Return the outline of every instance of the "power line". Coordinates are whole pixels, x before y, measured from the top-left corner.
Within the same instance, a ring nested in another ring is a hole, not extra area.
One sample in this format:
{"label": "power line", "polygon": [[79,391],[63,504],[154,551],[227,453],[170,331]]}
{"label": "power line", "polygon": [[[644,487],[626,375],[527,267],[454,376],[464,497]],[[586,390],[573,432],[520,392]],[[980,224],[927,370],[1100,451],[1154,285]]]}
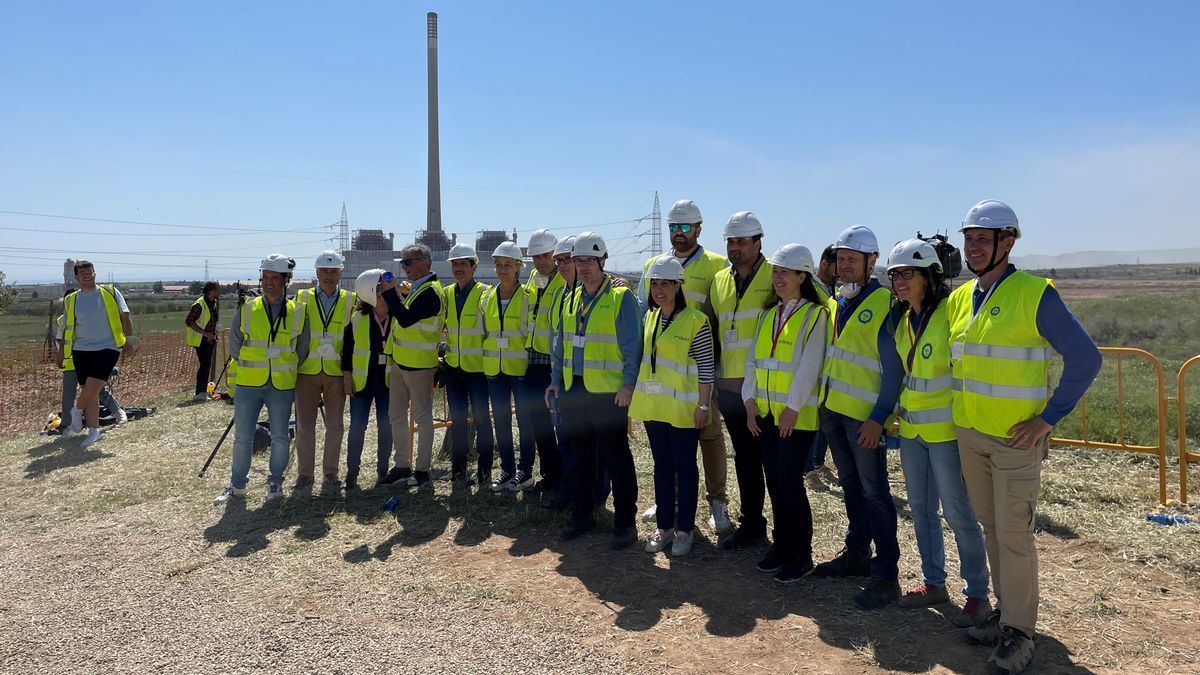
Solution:
{"label": "power line", "polygon": [[28,212],[9,210],[0,210],[0,214],[18,215],[36,217],[93,222],[140,225],[189,229],[215,230],[241,232],[292,233],[312,232],[326,229],[329,226],[318,226],[306,228],[280,229],[233,227],[222,226],[190,225],[160,222],[138,221],[104,218]]}
{"label": "power line", "polygon": [[[259,260],[262,256],[246,255],[207,255],[208,252],[229,250],[228,248],[212,249],[188,249],[184,251],[175,250],[169,251],[110,251],[56,248],[40,248],[1,246],[0,251],[24,251],[46,253],[83,254],[94,255],[151,256],[168,255],[178,258],[215,258]],[[302,242],[294,242],[288,245],[297,246],[330,241],[327,238]],[[203,255],[190,255],[194,253]]]}

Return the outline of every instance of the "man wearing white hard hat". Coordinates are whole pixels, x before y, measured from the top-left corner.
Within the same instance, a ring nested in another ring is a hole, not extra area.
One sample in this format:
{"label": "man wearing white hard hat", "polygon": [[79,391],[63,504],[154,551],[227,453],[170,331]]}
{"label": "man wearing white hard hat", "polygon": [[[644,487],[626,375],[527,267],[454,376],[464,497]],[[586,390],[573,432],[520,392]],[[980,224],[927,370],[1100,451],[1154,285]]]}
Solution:
{"label": "man wearing white hard hat", "polygon": [[291,441],[289,429],[299,364],[307,355],[310,347],[304,323],[295,303],[286,297],[286,290],[295,266],[295,261],[281,254],[271,254],[260,263],[260,280],[262,295],[247,301],[235,311],[229,337],[229,351],[237,366],[237,392],[234,398],[234,436],[230,482],[215,499],[215,503],[226,503],[235,499],[244,499],[247,489],[253,443],[261,409],[266,406],[271,437],[266,502],[271,503],[283,497],[284,475],[289,462]]}
{"label": "man wearing white hard hat", "polygon": [[555,258],[559,240],[548,230],[540,229],[531,234],[526,250],[532,261],[534,268],[524,286],[529,310],[529,332],[526,343],[528,357],[525,375],[521,383],[529,427],[538,455],[541,480],[533,486],[536,491],[559,493],[563,480],[563,465],[550,413],[542,401],[546,387],[550,384],[551,370],[550,353],[553,334],[558,319],[552,310],[566,288],[564,274],[560,273]]}
{"label": "man wearing white hard hat", "polygon": [[350,423],[347,446],[347,470],[343,488],[348,492],[359,489],[358,479],[367,426],[372,405],[376,413],[377,444],[376,467],[377,476],[381,478],[386,474],[392,450],[392,435],[389,416],[390,350],[388,341],[392,325],[388,307],[378,286],[385,269],[371,269],[360,274],[355,282],[355,295],[358,300],[358,310],[344,331],[341,357],[343,374],[343,386],[350,399]]}
{"label": "man wearing white hard hat", "polygon": [[[899,396],[903,368],[895,348],[894,329],[896,317],[891,317],[891,293],[871,276],[880,249],[872,230],[857,224],[843,231],[836,242],[840,286],[832,326],[833,339],[824,366],[821,424],[837,468],[849,522],[844,547],[837,557],[816,567],[815,574],[828,577],[871,576],[865,589],[855,596],[855,603],[866,609],[882,608],[899,598],[897,513],[888,482],[886,448],[881,441]],[[876,554],[871,557],[872,543]]]}
{"label": "man wearing white hard hat", "polygon": [[[718,253],[705,249],[698,241],[702,229],[703,217],[698,207],[692,200],[685,199],[676,201],[669,212],[667,218],[672,250],[662,257],[673,257],[681,263],[685,275],[683,291],[689,307],[702,311],[708,298],[709,290],[716,273],[729,265],[727,259]],[[708,425],[702,429],[699,442],[705,476],[706,500],[710,508],[709,524],[719,535],[734,529],[729,518],[727,504],[727,452],[718,415],[712,415]],[[649,288],[646,273],[656,257],[645,262],[642,280],[638,288],[639,301],[646,308]],[[643,515],[647,519],[653,519],[654,506]]]}
{"label": "man wearing white hard hat", "polygon": [[[1072,411],[1101,368],[1102,357],[1094,342],[1063,302],[1052,281],[1017,270],[1007,258],[1022,233],[1015,212],[1003,202],[985,200],[972,207],[962,222],[965,259],[977,279],[954,290],[947,301],[950,326],[950,355],[954,386],[952,403],[963,473],[971,503],[984,529],[997,607],[981,625],[967,629],[967,642],[996,646],[988,660],[992,672],[1019,673],[1033,661],[1038,599],[1038,568],[1034,534],[1034,515],[1040,487],[1041,464],[1048,454],[1048,441],[1054,425]],[[1063,357],[1063,371],[1051,397],[1049,390],[1049,361],[1054,351]]]}
{"label": "man wearing white hard hat", "polygon": [[636,475],[627,432],[628,410],[641,361],[642,341],[641,313],[635,294],[622,287],[615,287],[603,268],[609,253],[602,237],[592,232],[583,232],[574,241],[572,256],[579,282],[572,295],[564,301],[561,325],[553,344],[552,383],[546,391],[547,405],[556,405],[561,395],[562,415],[574,454],[576,475],[572,520],[559,534],[564,541],[573,539],[595,527],[593,489],[600,456],[606,464],[612,483],[615,523],[609,547],[621,551],[634,541],[637,493]]}
{"label": "man wearing white hard hat", "polygon": [[317,257],[314,265],[317,277],[317,287],[301,290],[296,296],[296,311],[303,320],[309,339],[308,355],[300,361],[296,386],[296,434],[297,478],[292,490],[304,492],[310,491],[314,483],[315,465],[316,420],[319,406],[323,406],[325,431],[322,456],[323,490],[340,490],[341,482],[338,475],[344,430],[343,418],[346,398],[341,357],[345,329],[349,326],[355,298],[353,293],[339,288],[343,266],[342,258],[336,251],[326,250]]}

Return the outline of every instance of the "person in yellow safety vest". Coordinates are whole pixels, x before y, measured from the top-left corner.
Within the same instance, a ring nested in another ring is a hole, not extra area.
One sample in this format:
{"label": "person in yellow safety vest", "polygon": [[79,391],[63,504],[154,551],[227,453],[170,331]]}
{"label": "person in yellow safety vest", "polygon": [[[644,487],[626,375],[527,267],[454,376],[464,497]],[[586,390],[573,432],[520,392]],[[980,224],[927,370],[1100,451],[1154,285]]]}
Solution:
{"label": "person in yellow safety vest", "polygon": [[481,319],[483,293],[492,287],[473,280],[478,261],[476,250],[468,244],[455,244],[448,255],[455,283],[442,289],[447,339],[445,358],[446,392],[451,422],[452,474],[465,484],[470,482],[467,464],[471,441],[469,432],[471,423],[475,429],[475,446],[478,453],[478,462],[475,476],[480,486],[491,483],[494,448],[494,438],[489,408],[488,382],[484,370],[483,327]]}
{"label": "person in yellow safety vest", "polygon": [[271,439],[266,500],[270,504],[283,497],[284,475],[289,462],[291,441],[289,430],[299,364],[309,353],[307,330],[295,302],[287,298],[285,292],[295,266],[295,260],[275,252],[260,263],[262,295],[247,301],[236,310],[229,337],[229,350],[237,365],[237,392],[234,398],[234,435],[230,482],[214,500],[218,505],[246,497],[253,443],[261,409],[266,406]]}
{"label": "person in yellow safety vest", "polygon": [[641,365],[629,412],[630,418],[643,420],[654,461],[654,484],[657,507],[655,516],[657,528],[646,543],[646,552],[657,553],[670,546],[671,556],[687,555],[693,547],[699,475],[696,459],[700,430],[709,425],[715,368],[712,335],[707,318],[700,310],[689,307],[684,292],[685,269],[674,256],[663,256],[653,260],[642,279],[649,287],[649,310],[645,322]]}
{"label": "person in yellow safety vest", "polygon": [[573,540],[593,528],[594,495],[598,456],[602,457],[611,479],[614,508],[614,528],[609,546],[616,551],[626,548],[634,541],[637,493],[636,475],[628,437],[628,411],[641,360],[642,344],[641,311],[635,293],[624,287],[616,287],[603,269],[609,252],[602,237],[592,232],[581,233],[575,240],[572,253],[579,284],[564,304],[561,325],[553,343],[551,384],[546,391],[546,404],[553,409],[561,403],[560,415],[569,435],[575,467],[575,487],[571,522],[560,531],[560,540]]}
{"label": "person in yellow safety vest", "polygon": [[[389,414],[394,448],[392,469],[379,477],[378,484],[385,485],[404,480],[411,487],[428,481],[432,459],[433,437],[433,389],[439,362],[438,345],[442,337],[443,317],[443,291],[437,275],[431,272],[432,252],[425,244],[412,244],[402,249],[400,262],[408,280],[398,285],[394,279],[382,279],[380,289],[393,321],[390,330],[389,347],[391,355],[389,394]],[[410,413],[417,430],[417,444],[415,462],[416,476],[412,466]]]}
{"label": "person in yellow safety vest", "polygon": [[339,492],[342,486],[339,476],[340,453],[344,434],[344,416],[346,397],[341,359],[344,331],[350,323],[355,301],[354,293],[339,288],[343,266],[342,256],[333,250],[325,250],[317,257],[314,264],[317,277],[317,286],[299,291],[296,300],[296,311],[308,334],[309,350],[306,358],[300,361],[295,391],[297,478],[292,488],[294,492],[310,493],[314,484],[317,407],[323,407],[324,435],[322,466],[323,478],[322,491]]}
{"label": "person in yellow safety vest", "polygon": [[[63,383],[61,401],[60,426],[48,432],[53,435],[61,435],[69,432],[70,411],[74,405],[78,391],[78,379],[74,367],[73,359],[64,357],[65,315],[59,315],[56,320],[54,362],[62,372]],[[128,421],[127,415],[108,386],[101,388],[99,395],[99,403],[107,408],[113,415],[118,424]],[[63,297],[75,291],[71,289],[66,289]]]}
{"label": "person in yellow safety vest", "polygon": [[[954,290],[947,301],[953,388],[952,405],[964,478],[972,504],[984,530],[997,607],[981,625],[966,629],[969,643],[997,645],[988,660],[993,672],[1017,673],[1026,668],[1033,659],[1038,597],[1038,570],[1033,528],[1042,462],[1048,454],[1048,440],[1054,425],[1074,408],[1100,369],[1102,358],[1094,342],[1065,305],[1050,280],[1018,271],[1007,259],[1021,232],[1015,212],[1001,201],[985,200],[972,207],[962,223],[966,263],[977,279]],[[1049,393],[1048,365],[1052,350],[1063,356],[1063,370],[1052,397]]]}
{"label": "person in yellow safety vest", "polygon": [[199,365],[196,376],[193,401],[202,402],[209,400],[207,384],[213,376],[213,356],[219,332],[219,307],[220,285],[214,281],[208,281],[203,286],[202,295],[194,301],[185,320],[186,343],[195,349]]}
{"label": "person in yellow safety vest", "polygon": [[812,551],[813,526],[811,509],[804,483],[802,469],[818,427],[818,388],[824,357],[829,313],[813,283],[813,258],[808,248],[797,244],[785,244],[770,257],[772,285],[777,298],[760,318],[754,343],[746,355],[744,385],[741,393],[749,432],[761,442],[763,467],[772,504],[774,527],[771,546],[756,566],[759,571],[773,574],[776,582],[789,586],[814,570]]}
{"label": "person in yellow safety vest", "polygon": [[359,489],[358,480],[366,430],[373,404],[376,412],[377,444],[376,463],[377,475],[383,477],[387,472],[392,451],[392,433],[389,415],[389,335],[393,324],[387,304],[379,290],[379,283],[385,271],[381,269],[370,269],[359,275],[355,283],[355,295],[358,299],[359,310],[345,329],[342,344],[341,362],[343,373],[343,387],[349,397],[350,417],[347,447],[347,472],[343,487],[347,492]]}
{"label": "person in yellow safety vest", "polygon": [[559,242],[553,233],[543,229],[531,233],[526,249],[534,268],[523,288],[529,310],[528,324],[530,328],[526,343],[527,355],[527,368],[520,384],[530,435],[538,454],[540,478],[531,489],[536,492],[550,492],[556,497],[561,490],[564,476],[563,465],[550,413],[542,400],[546,388],[550,383],[551,370],[550,355],[553,332],[556,327],[557,317],[553,312],[566,287],[564,274],[559,273],[555,260],[555,250]]}
{"label": "person in yellow safety vest", "polygon": [[[521,285],[519,277],[523,264],[523,254],[516,242],[506,241],[497,246],[492,256],[498,283],[495,287],[486,289],[482,295],[479,325],[483,328],[483,369],[486,376],[495,430],[496,447],[500,460],[500,472],[490,485],[492,491],[524,491],[533,487],[534,448],[525,399],[522,394],[522,382],[528,366],[527,342],[530,336],[528,296]],[[517,463],[512,425],[514,403],[519,433],[520,457]]]}
{"label": "person in yellow safety vest", "polygon": [[734,449],[734,465],[741,501],[740,521],[735,533],[719,538],[719,547],[725,550],[755,545],[766,538],[766,520],[763,515],[766,490],[760,443],[750,435],[746,422],[746,409],[741,398],[746,357],[754,342],[763,308],[773,303],[776,297],[771,281],[771,266],[762,253],[763,228],[760,221],[751,211],[740,211],[730,217],[722,231],[730,264],[715,273],[704,310],[713,326],[718,348],[717,403]]}
{"label": "person in yellow safety vest", "polygon": [[946,582],[945,555],[939,504],[955,536],[966,601],[963,612],[954,618],[957,626],[974,626],[992,610],[988,597],[989,578],[982,530],[970,503],[964,481],[951,408],[952,385],[947,298],[949,291],[935,247],[919,238],[896,243],[888,258],[888,275],[902,314],[896,332],[896,348],[904,368],[898,415],[900,455],[922,570],[922,583],[898,599],[896,604],[906,608],[920,608],[950,602]]}
{"label": "person in yellow safety vest", "polygon": [[[865,589],[855,596],[855,603],[865,609],[881,608],[899,598],[898,569],[897,511],[890,493],[887,474],[886,447],[881,443],[883,432],[899,398],[902,366],[895,349],[894,332],[896,318],[891,311],[891,293],[871,276],[880,250],[873,231],[858,224],[843,231],[836,242],[838,278],[842,281],[834,315],[832,343],[828,349],[823,372],[821,423],[837,469],[849,522],[843,550],[832,560],[816,566],[816,575],[832,577],[871,575]],[[876,557],[870,558],[872,541]]]}
{"label": "person in yellow safety vest", "polygon": [[[829,485],[835,485],[837,481],[836,474],[825,465],[828,443],[823,432],[818,429],[808,459],[805,463],[804,468],[806,486],[809,490],[826,491]],[[836,287],[836,272],[837,254],[833,244],[829,244],[822,252],[815,271],[813,282],[819,296],[832,314],[836,309],[835,291]]]}
{"label": "person in yellow safety vest", "polygon": [[[705,249],[698,241],[702,228],[702,214],[693,201],[684,199],[676,202],[668,213],[667,219],[672,250],[661,257],[675,257],[685,269],[683,291],[689,307],[702,311],[707,301],[710,287],[716,273],[728,266],[728,259],[718,253]],[[702,430],[699,442],[705,477],[706,499],[710,509],[709,525],[719,535],[729,532],[734,527],[728,515],[727,476],[727,451],[718,415],[712,415],[708,425]],[[645,262],[642,280],[638,288],[638,298],[644,310],[647,306],[648,286],[645,273],[656,258],[651,258]],[[645,521],[655,520],[655,506],[651,506],[642,516]]]}
{"label": "person in yellow safety vest", "polygon": [[124,298],[115,286],[97,286],[94,265],[89,261],[81,260],[74,263],[74,275],[80,289],[64,297],[64,334],[63,359],[72,361],[78,381],[83,387],[70,413],[70,431],[80,433],[86,420],[88,431],[80,446],[86,448],[101,440],[99,424],[99,396],[122,353],[133,348],[125,339],[133,333],[132,319]]}

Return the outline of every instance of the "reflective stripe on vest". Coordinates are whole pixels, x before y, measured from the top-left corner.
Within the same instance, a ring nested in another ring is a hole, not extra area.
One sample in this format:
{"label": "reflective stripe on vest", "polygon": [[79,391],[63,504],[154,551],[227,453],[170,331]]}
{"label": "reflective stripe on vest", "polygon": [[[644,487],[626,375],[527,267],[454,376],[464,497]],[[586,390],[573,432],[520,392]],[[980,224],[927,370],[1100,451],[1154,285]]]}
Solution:
{"label": "reflective stripe on vest", "polygon": [[512,296],[502,314],[498,289],[489,289],[483,296],[483,320],[485,331],[483,342],[483,371],[491,377],[502,373],[518,377],[525,375],[528,362],[527,346],[528,341],[529,295],[519,287]]}
{"label": "reflective stripe on vest", "polygon": [[[365,387],[373,356],[371,348],[370,325],[374,320],[371,314],[364,314],[360,312],[354,316],[352,324],[352,332],[354,343],[354,347],[351,354],[352,376],[355,392],[362,391]],[[384,367],[385,384],[390,384],[390,368]],[[387,351],[388,341],[383,340],[384,355]]]}
{"label": "reflective stripe on vest", "polygon": [[[742,297],[738,299],[733,267],[727,267],[716,272],[710,291],[710,299],[718,324],[714,329],[714,338],[720,345],[719,378],[745,378],[745,363],[748,352],[755,344],[760,320],[766,304],[774,294],[771,282],[771,265],[764,260],[756,271]],[[732,339],[728,332],[732,330],[737,337]]]}
{"label": "reflective stripe on vest", "polygon": [[[321,315],[323,308],[317,295],[318,288],[301,290],[298,294],[296,304],[298,313],[309,326],[309,352],[299,367],[299,374],[315,375],[323,372],[328,375],[340,377],[343,373],[341,366],[341,355],[344,338],[344,331],[350,322],[356,295],[340,288],[332,309],[327,331]],[[323,356],[319,354],[322,341],[331,341],[333,352]]]}
{"label": "reflective stripe on vest", "polygon": [[1008,438],[1011,427],[1041,414],[1049,397],[1048,379],[1050,346],[1037,330],[1037,311],[1046,288],[1054,284],[1049,280],[1016,270],[998,284],[976,314],[972,315],[972,296],[976,282],[965,284],[952,292],[947,301],[953,377],[953,414],[955,424],[994,436]]}
{"label": "reflective stripe on vest", "polygon": [[[918,437],[928,443],[941,443],[955,440],[957,436],[953,423],[952,406],[952,384],[949,344],[949,322],[946,302],[942,301],[924,321],[924,328],[920,336],[916,336],[917,327],[910,308],[901,319],[895,335],[897,351],[907,373],[899,400],[899,432],[901,437],[911,439]],[[910,351],[912,355],[911,369],[909,363]],[[914,336],[917,343],[913,350]]]}
{"label": "reflective stripe on vest", "polygon": [[541,354],[550,355],[557,319],[553,312],[557,306],[556,299],[562,295],[565,285],[562,274],[554,273],[544,289],[537,288],[536,281],[545,277],[535,270],[524,288],[527,295],[530,316],[526,322],[533,327],[526,340],[526,346]]}
{"label": "reflective stripe on vest", "polygon": [[448,347],[444,357],[447,364],[459,368],[465,372],[478,373],[483,372],[483,338],[484,332],[482,320],[481,303],[483,292],[492,287],[488,285],[477,282],[471,288],[460,314],[457,304],[456,283],[443,287],[447,341]]}
{"label": "reflective stripe on vest", "polygon": [[439,303],[438,312],[406,328],[401,326],[397,320],[392,319],[389,334],[388,347],[385,351],[391,355],[393,362],[402,367],[418,369],[433,368],[438,365],[438,344],[441,338],[443,323],[443,299],[442,288],[437,281],[430,279],[413,289],[403,300],[405,307],[411,307],[414,301],[423,293],[434,293]]}
{"label": "reflective stripe on vest", "polygon": [[708,320],[702,312],[689,306],[678,311],[666,330],[658,329],[655,343],[656,328],[661,324],[661,310],[656,308],[647,313],[643,333],[643,353],[637,381],[629,409],[629,416],[634,419],[667,423],[677,428],[694,428],[694,412],[700,400],[698,367],[690,354],[692,343]]}
{"label": "reflective stripe on vest", "polygon": [[[616,327],[617,316],[625,293],[629,292],[629,288],[616,288],[606,281],[588,314],[584,339],[582,372],[586,391],[593,393],[615,393],[621,388],[624,379],[623,374],[624,364],[617,338]],[[581,309],[583,289],[579,284],[563,307],[563,376],[565,389],[569,389],[573,386],[578,364],[574,363],[574,346],[571,338],[576,334],[577,312]]]}
{"label": "reflective stripe on vest", "polygon": [[889,290],[879,287],[855,307],[853,316],[849,317],[839,335],[834,327],[828,333],[836,336],[824,362],[823,375],[825,382],[824,404],[829,410],[840,413],[858,421],[867,421],[877,401],[882,381],[882,369],[878,347],[878,333],[891,307],[891,295]]}
{"label": "reflective stripe on vest", "polygon": [[[807,348],[810,336],[824,307],[804,300],[802,305],[789,315],[772,353],[773,341],[777,317],[781,307],[778,303],[764,314],[760,323],[755,344],[756,371],[753,375],[755,379],[756,405],[761,416],[769,412],[777,422],[785,409],[789,391],[795,376],[793,363],[798,343],[802,351]],[[818,427],[818,382],[798,413],[795,429],[815,431]],[[768,365],[770,359],[775,359],[775,365]],[[813,345],[812,348],[822,349],[823,345]]]}
{"label": "reflective stripe on vest", "polygon": [[[119,308],[112,287],[108,286],[97,285],[96,289],[102,299],[108,324],[117,348],[123,347],[126,341],[121,321]],[[74,291],[66,296],[64,300],[64,309],[65,319],[63,340],[64,344],[63,350],[64,362],[71,359],[73,371],[73,346],[76,320],[75,309],[78,291]]]}
{"label": "reflective stripe on vest", "polygon": [[[294,332],[300,321],[292,319],[297,313],[296,302],[284,298],[283,304],[289,320],[280,319],[275,337],[271,339],[271,328],[264,297],[260,296],[242,307],[239,325],[243,340],[237,359],[238,365],[237,384],[241,386],[263,386],[269,382],[276,390],[293,390],[297,381],[298,357],[294,347]],[[272,350],[279,350],[276,356],[271,355]]]}
{"label": "reflective stripe on vest", "polygon": [[[200,314],[196,324],[202,329],[206,328],[211,317],[211,312],[203,295],[193,301],[193,306],[200,305]],[[185,337],[187,345],[193,347],[199,347],[203,339],[203,332],[196,330],[189,326],[185,326]]]}

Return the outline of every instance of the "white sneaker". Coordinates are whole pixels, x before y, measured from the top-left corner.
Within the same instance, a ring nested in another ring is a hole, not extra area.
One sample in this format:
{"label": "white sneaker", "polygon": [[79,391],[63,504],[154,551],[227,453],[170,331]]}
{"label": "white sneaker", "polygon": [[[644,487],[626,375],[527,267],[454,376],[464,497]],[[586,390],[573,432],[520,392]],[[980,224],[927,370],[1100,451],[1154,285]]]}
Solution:
{"label": "white sneaker", "polygon": [[234,498],[244,498],[247,492],[246,488],[237,488],[231,485],[227,485],[220,494],[213,499],[213,504],[224,504]]}
{"label": "white sneaker", "polygon": [[715,500],[711,503],[710,510],[711,514],[708,523],[718,534],[723,534],[732,530],[734,526],[729,517],[727,508],[725,503],[719,500]]}
{"label": "white sneaker", "polygon": [[76,434],[81,433],[83,429],[82,410],[76,407],[72,407],[70,413],[71,419],[69,427],[70,431]]}
{"label": "white sneaker", "polygon": [[[270,503],[274,501],[282,498],[284,494],[282,485],[278,485],[268,484],[265,500],[266,503]],[[241,491],[244,495],[245,490]]]}
{"label": "white sneaker", "polygon": [[642,516],[642,520],[646,522],[652,522],[656,520],[657,509],[657,505],[651,505],[647,510],[643,512]]}
{"label": "white sneaker", "polygon": [[88,433],[81,442],[80,447],[82,448],[86,448],[98,442],[101,438],[101,432],[99,428],[90,428]]}
{"label": "white sneaker", "polygon": [[118,409],[115,415],[116,423],[119,424],[126,423],[128,420],[128,416],[126,412],[122,409]]}
{"label": "white sneaker", "polygon": [[673,557],[686,555],[691,551],[694,539],[692,533],[688,533],[680,531],[676,531],[672,545],[670,555]]}
{"label": "white sneaker", "polygon": [[673,537],[672,530],[668,529],[657,529],[651,535],[647,541],[645,548],[646,553],[657,553],[665,550],[671,542]]}
{"label": "white sneaker", "polygon": [[191,401],[196,402],[204,402],[210,399],[209,398],[208,395],[201,393],[196,393]]}

